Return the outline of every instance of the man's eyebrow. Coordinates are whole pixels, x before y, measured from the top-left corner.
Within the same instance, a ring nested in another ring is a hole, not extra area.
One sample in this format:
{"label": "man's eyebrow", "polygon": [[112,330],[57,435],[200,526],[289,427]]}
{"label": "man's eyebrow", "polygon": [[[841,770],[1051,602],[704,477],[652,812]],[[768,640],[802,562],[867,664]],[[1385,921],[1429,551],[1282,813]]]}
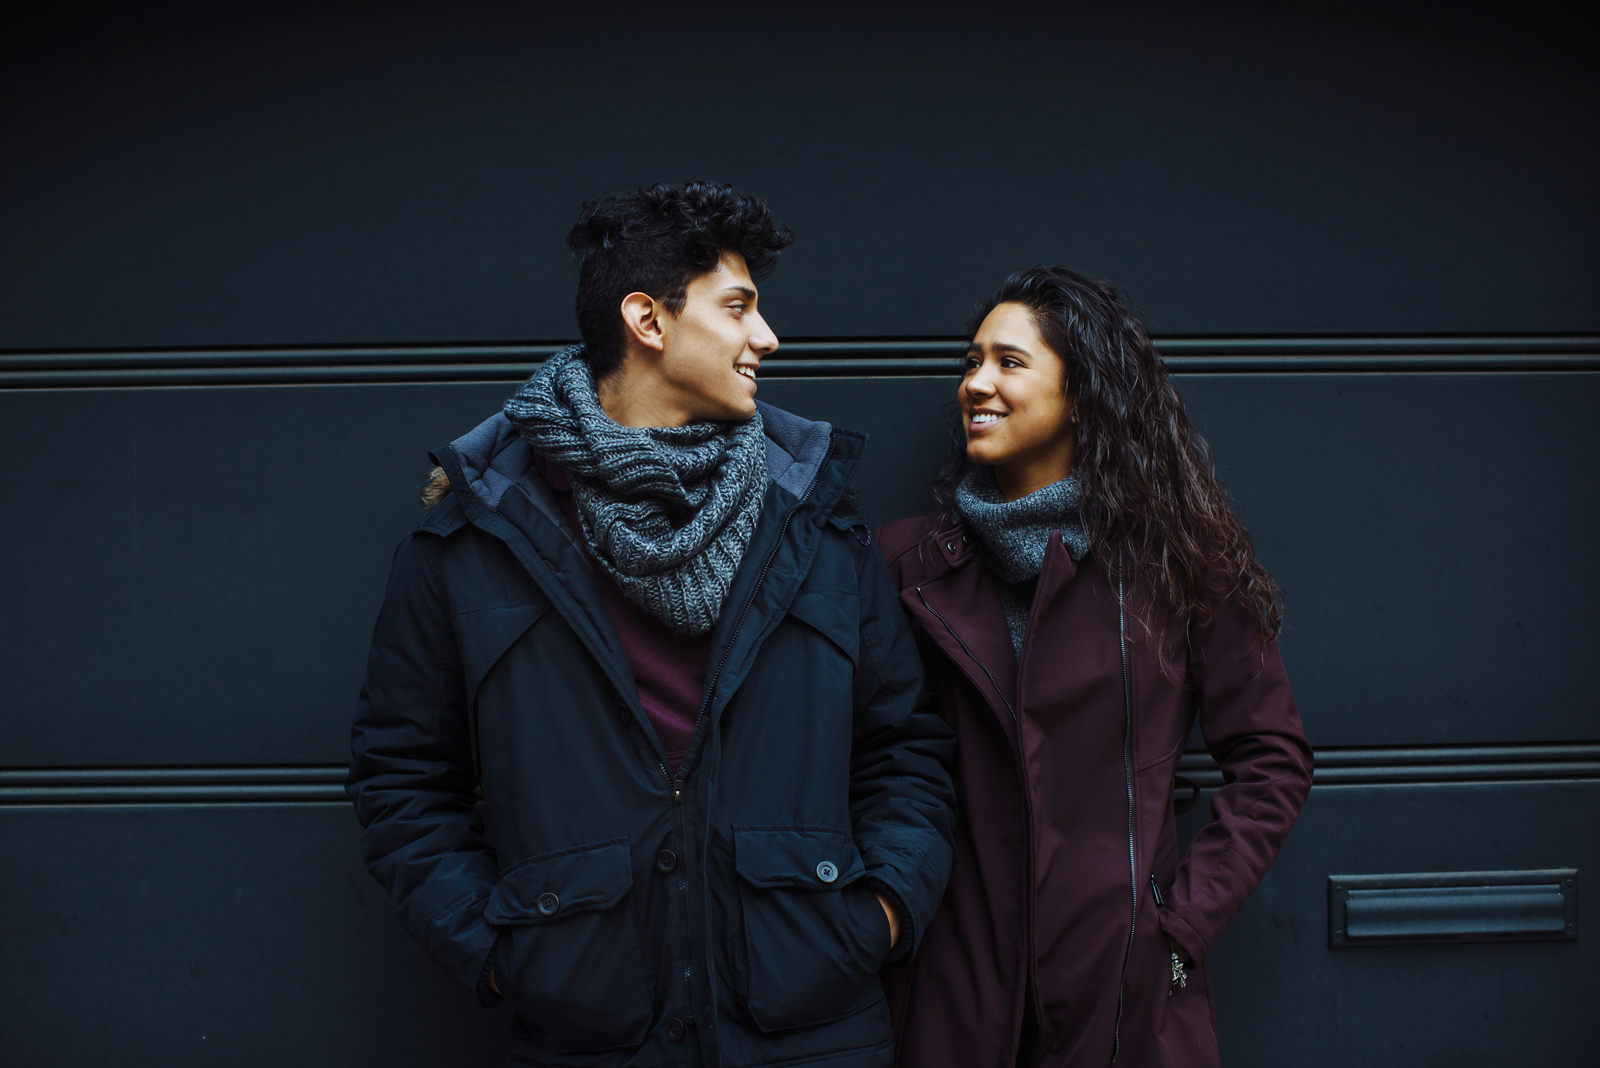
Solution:
{"label": "man's eyebrow", "polygon": [[757,295],[756,291],[752,288],[740,285],[726,286],[723,292],[734,292],[739,294],[748,300],[754,300]]}

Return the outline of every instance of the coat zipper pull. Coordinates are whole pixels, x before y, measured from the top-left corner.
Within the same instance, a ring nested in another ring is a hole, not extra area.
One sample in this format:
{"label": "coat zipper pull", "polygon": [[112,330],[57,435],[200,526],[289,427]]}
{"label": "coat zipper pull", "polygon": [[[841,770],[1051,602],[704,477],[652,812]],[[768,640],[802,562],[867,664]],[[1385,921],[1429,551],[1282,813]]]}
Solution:
{"label": "coat zipper pull", "polygon": [[681,803],[685,781],[681,778],[674,778],[672,785],[672,798],[675,804]]}
{"label": "coat zipper pull", "polygon": [[[1169,936],[1171,977],[1168,993],[1169,997],[1173,996],[1179,989],[1186,988],[1187,980],[1186,965]],[[1149,881],[1152,899],[1158,908],[1164,908],[1165,902],[1154,874],[1151,873]]]}

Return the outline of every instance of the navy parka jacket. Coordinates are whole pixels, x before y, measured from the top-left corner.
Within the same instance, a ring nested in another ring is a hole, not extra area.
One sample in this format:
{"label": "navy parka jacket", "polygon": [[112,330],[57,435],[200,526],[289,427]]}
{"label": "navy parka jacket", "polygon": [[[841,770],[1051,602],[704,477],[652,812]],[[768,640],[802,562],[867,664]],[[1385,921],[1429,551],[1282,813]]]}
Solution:
{"label": "navy parka jacket", "polygon": [[362,854],[403,925],[441,966],[488,1001],[487,970],[516,1009],[512,1061],[543,1065],[891,1065],[891,1024],[877,972],[890,960],[888,927],[873,890],[896,903],[905,926],[894,960],[910,956],[940,901],[953,855],[952,736],[927,699],[917,649],[888,573],[845,493],[866,439],[762,405],[770,479],[759,524],[715,629],[697,730],[679,770],[672,774],[638,694],[596,577],[514,427],[498,415],[435,455],[455,489],[398,548],[359,702],[348,787],[363,827]]}

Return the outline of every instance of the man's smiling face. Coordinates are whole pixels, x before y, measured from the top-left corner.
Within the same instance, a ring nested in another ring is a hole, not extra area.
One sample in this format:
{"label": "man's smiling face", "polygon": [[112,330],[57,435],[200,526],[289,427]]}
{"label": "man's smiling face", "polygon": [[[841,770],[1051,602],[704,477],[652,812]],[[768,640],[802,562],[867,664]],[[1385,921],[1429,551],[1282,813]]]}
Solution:
{"label": "man's smiling face", "polygon": [[757,310],[758,293],[742,255],[725,249],[716,268],[689,282],[682,311],[659,318],[662,346],[660,361],[661,385],[672,395],[660,399],[683,411],[689,421],[747,421],[755,415],[756,374],[762,358],[777,350],[779,341]]}

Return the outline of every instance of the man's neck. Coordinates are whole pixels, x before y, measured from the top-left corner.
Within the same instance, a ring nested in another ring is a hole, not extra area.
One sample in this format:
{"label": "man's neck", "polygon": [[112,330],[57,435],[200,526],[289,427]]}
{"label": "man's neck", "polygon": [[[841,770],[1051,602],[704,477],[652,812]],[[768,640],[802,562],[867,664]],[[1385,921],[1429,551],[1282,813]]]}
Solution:
{"label": "man's neck", "polygon": [[676,391],[639,360],[625,357],[621,364],[597,383],[597,395],[602,407],[610,418],[619,425],[631,427],[679,427],[694,421],[692,414],[676,397]]}

